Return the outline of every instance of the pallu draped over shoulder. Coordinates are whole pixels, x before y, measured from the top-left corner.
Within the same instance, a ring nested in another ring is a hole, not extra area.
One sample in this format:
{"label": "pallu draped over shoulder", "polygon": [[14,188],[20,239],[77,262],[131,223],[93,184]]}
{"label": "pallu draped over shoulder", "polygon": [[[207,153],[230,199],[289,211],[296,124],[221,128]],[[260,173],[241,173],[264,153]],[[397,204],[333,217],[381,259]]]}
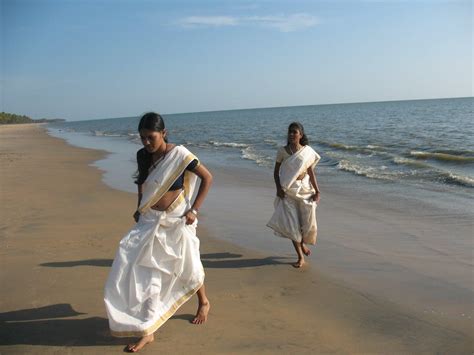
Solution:
{"label": "pallu draped over shoulder", "polygon": [[[186,225],[184,215],[190,208],[190,203],[197,181],[197,176],[186,168],[190,162],[197,158],[183,146],[176,146],[166,154],[165,158],[152,170],[143,184],[143,195],[139,208],[141,214],[139,220],[120,242],[105,288],[105,303],[112,335],[119,337],[145,336],[153,333],[173,315],[179,307],[187,301],[203,284],[205,276],[199,253],[200,242],[196,235],[197,220],[193,225]],[[150,208],[168,191],[170,186],[184,173],[184,190],[166,211],[158,211]]]}
{"label": "pallu draped over shoulder", "polygon": [[281,187],[285,194],[285,198],[276,197],[274,204],[274,212],[267,226],[274,230],[275,235],[293,240],[297,242],[303,242],[307,244],[315,244],[317,236],[316,210],[317,204],[311,199],[315,192],[310,182],[309,175],[305,174],[304,178],[300,180],[296,179],[306,172],[308,168],[314,169],[321,157],[310,146],[305,146],[294,154],[289,156],[281,162],[279,173]]}

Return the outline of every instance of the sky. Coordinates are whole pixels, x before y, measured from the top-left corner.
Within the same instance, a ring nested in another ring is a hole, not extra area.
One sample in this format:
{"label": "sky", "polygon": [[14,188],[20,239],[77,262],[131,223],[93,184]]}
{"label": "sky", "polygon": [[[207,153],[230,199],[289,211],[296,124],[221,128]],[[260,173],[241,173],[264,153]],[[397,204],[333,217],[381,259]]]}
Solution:
{"label": "sky", "polygon": [[393,0],[233,1],[83,0],[0,0],[0,35],[1,111],[27,115],[33,118],[60,118],[75,120],[136,116],[151,109],[164,114],[251,108],[473,96],[473,4],[471,0]]}

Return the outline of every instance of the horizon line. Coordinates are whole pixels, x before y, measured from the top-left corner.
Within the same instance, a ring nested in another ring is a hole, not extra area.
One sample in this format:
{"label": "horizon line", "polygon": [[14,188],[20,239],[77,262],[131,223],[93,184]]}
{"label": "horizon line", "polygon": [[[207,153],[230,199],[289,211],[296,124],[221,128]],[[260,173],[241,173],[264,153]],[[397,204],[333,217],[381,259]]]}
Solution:
{"label": "horizon line", "polygon": [[[474,96],[463,96],[459,97],[444,97],[430,98],[408,99],[399,99],[376,101],[368,101],[346,102],[327,103],[321,104],[305,104],[297,105],[281,106],[261,107],[257,107],[234,109],[219,109],[215,110],[193,111],[186,112],[164,113],[156,112],[163,116],[176,115],[190,114],[209,113],[221,112],[234,111],[255,110],[260,109],[270,109],[302,107],[315,106],[343,105],[356,104],[383,103],[393,102],[414,101],[440,100],[447,99],[457,99],[474,98]],[[65,119],[66,122],[99,120],[112,119],[126,118],[139,117],[140,115],[135,116],[129,116],[111,117],[99,118],[72,120]],[[153,111],[144,111],[147,112],[155,112]]]}

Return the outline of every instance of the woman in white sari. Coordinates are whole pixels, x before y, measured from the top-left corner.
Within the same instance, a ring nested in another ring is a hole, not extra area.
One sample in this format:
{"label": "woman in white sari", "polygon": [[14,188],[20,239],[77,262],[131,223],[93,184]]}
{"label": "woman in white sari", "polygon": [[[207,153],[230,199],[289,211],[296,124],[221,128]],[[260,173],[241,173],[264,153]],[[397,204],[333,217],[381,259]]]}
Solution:
{"label": "woman in white sari", "polygon": [[[200,324],[206,321],[210,306],[204,287],[204,270],[200,259],[199,240],[196,236],[197,215],[212,183],[212,175],[186,147],[167,143],[165,126],[162,118],[158,113],[149,112],[141,118],[138,129],[144,147],[137,152],[138,172],[137,180],[138,188],[138,208],[134,215],[136,223],[120,242],[105,288],[105,303],[112,335],[119,337],[140,337],[138,341],[127,346],[126,351],[136,352],[154,340],[153,333],[173,315],[178,308],[197,292],[199,302],[197,313],[192,323]],[[194,202],[191,202],[198,176],[201,180]]]}
{"label": "woman in white sari", "polygon": [[312,253],[306,244],[315,245],[317,236],[316,207],[320,199],[320,191],[316,179],[314,169],[321,157],[310,147],[302,125],[297,122],[292,122],[288,128],[287,145],[278,150],[274,171],[274,176],[277,192],[277,196],[274,204],[275,210],[267,226],[273,229],[276,235],[292,240],[298,259],[296,263],[292,264],[295,268],[301,268],[305,262],[304,255],[308,256]]}

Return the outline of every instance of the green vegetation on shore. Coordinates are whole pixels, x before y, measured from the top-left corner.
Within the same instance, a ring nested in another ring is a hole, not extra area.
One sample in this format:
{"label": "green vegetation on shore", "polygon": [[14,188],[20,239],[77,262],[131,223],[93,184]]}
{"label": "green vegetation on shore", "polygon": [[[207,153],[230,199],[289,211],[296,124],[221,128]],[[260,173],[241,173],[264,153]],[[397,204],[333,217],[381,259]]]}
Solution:
{"label": "green vegetation on shore", "polygon": [[0,114],[0,124],[11,124],[32,123],[41,123],[50,122],[65,121],[62,119],[37,119],[35,120],[25,115],[19,115],[10,113],[2,112]]}

